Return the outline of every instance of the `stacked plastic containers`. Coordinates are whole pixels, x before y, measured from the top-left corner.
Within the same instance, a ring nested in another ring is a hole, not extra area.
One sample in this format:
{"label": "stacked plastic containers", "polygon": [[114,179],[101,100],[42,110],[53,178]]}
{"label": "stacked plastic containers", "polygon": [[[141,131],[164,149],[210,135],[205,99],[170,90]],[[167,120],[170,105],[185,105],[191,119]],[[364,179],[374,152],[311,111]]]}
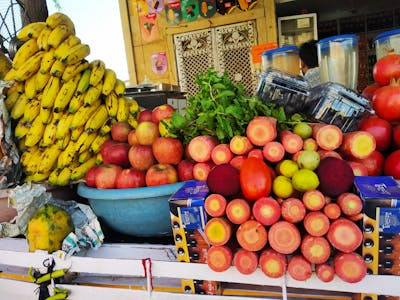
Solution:
{"label": "stacked plastic containers", "polygon": [[290,74],[295,75],[300,75],[300,69],[299,48],[296,46],[286,46],[284,47],[276,48],[263,52],[262,57],[262,70],[265,71],[269,69],[281,70]]}
{"label": "stacked plastic containers", "polygon": [[376,53],[376,56],[377,60],[391,53],[400,54],[400,29],[397,29],[385,32],[384,32],[375,37],[374,41]]}

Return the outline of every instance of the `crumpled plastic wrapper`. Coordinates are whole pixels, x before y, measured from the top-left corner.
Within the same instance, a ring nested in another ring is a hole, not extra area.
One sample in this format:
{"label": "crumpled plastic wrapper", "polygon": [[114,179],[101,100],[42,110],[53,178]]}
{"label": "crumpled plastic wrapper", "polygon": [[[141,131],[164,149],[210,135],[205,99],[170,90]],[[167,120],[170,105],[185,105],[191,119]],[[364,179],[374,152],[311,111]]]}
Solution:
{"label": "crumpled plastic wrapper", "polygon": [[5,237],[13,237],[26,234],[28,222],[39,208],[46,204],[50,204],[55,205],[67,211],[73,220],[75,230],[64,239],[61,250],[65,252],[66,256],[70,256],[82,250],[91,248],[96,249],[100,247],[104,240],[104,236],[99,223],[97,217],[89,206],[84,204],[79,203],[73,200],[67,200],[54,199],[51,193],[47,192],[45,187],[40,184],[34,184],[28,182],[11,190],[9,194],[9,199],[10,203],[17,211],[17,216],[9,223],[0,223],[0,238]]}
{"label": "crumpled plastic wrapper", "polygon": [[3,94],[3,90],[11,85],[11,82],[0,81],[0,150],[3,156],[0,159],[0,189],[8,188],[14,186],[18,184],[21,178],[22,174],[22,170],[21,166],[19,162],[20,158],[17,148],[14,141],[11,127],[11,121],[4,103],[5,97]]}

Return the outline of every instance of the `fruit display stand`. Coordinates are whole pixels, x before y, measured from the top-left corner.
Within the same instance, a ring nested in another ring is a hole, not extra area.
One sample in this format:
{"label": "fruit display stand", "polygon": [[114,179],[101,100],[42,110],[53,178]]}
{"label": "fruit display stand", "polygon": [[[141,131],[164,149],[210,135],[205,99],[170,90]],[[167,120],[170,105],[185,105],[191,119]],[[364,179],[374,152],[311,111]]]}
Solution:
{"label": "fruit display stand", "polygon": [[[176,262],[174,247],[167,245],[113,244],[106,244],[97,250],[90,250],[83,256],[76,256],[63,260],[54,257],[56,264],[56,268],[69,268],[69,272],[76,275],[73,283],[59,285],[70,290],[69,299],[86,299],[94,297],[98,299],[159,299],[213,299],[260,299],[255,296],[264,295],[262,299],[270,299],[266,296],[267,291],[277,287],[281,288],[282,299],[287,299],[288,295],[287,288],[307,289],[303,293],[310,289],[336,292],[357,293],[370,293],[400,296],[400,279],[396,276],[368,275],[360,282],[355,284],[345,283],[336,277],[331,283],[323,283],[313,275],[308,281],[296,281],[287,276],[276,279],[268,278],[259,270],[250,275],[243,275],[232,267],[221,273],[211,271],[206,264],[184,263]],[[0,276],[0,294],[9,295],[14,299],[37,299],[35,292],[38,286],[28,281],[25,275],[29,267],[41,267],[43,262],[49,255],[42,252],[28,253],[26,239],[18,239],[6,238],[0,240],[0,265],[2,272]],[[247,290],[246,297],[227,295],[218,296],[185,294],[179,291],[179,279],[193,277],[194,273],[198,280],[214,280],[224,282],[229,278],[229,283],[236,284],[239,290],[242,284],[254,285],[251,290]],[[257,295],[255,291],[260,290],[258,286],[265,287],[264,292]]]}

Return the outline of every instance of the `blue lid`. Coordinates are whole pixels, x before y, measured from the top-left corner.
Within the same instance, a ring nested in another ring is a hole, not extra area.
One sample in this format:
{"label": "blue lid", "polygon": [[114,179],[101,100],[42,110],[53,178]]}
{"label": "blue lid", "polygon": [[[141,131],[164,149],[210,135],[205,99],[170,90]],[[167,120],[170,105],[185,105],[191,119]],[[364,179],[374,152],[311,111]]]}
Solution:
{"label": "blue lid", "polygon": [[322,39],[316,43],[319,44],[320,44],[332,41],[339,40],[350,39],[357,40],[358,38],[359,37],[355,34],[344,34],[342,35],[338,35],[329,37]]}
{"label": "blue lid", "polygon": [[387,31],[380,34],[375,37],[374,42],[376,42],[376,41],[381,39],[385,39],[394,35],[400,34],[400,29],[396,29],[388,31]]}
{"label": "blue lid", "polygon": [[285,47],[276,48],[269,50],[264,51],[262,54],[264,56],[270,56],[274,54],[280,52],[284,52],[281,54],[286,54],[284,53],[290,51],[294,51],[298,52],[299,48],[296,46],[283,46]]}

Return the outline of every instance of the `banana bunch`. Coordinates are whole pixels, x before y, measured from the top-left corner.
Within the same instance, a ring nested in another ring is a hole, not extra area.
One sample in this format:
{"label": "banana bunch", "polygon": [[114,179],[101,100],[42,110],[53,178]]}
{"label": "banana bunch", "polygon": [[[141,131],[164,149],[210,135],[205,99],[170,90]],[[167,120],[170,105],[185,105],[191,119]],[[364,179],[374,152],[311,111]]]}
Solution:
{"label": "banana bunch", "polygon": [[53,185],[66,185],[74,181],[82,179],[91,167],[102,162],[100,150],[103,143],[111,138],[110,133],[112,124],[121,121],[129,122],[132,128],[136,128],[139,107],[136,101],[124,95],[125,85],[112,69],[106,67],[105,63],[99,59],[88,61],[87,57],[90,52],[90,47],[82,42],[75,34],[74,24],[69,17],[61,13],[56,13],[49,16],[45,22],[35,22],[23,27],[17,36],[24,43],[18,50],[13,61],[13,67],[4,79],[12,82],[5,99],[5,105],[15,123],[14,134],[18,141],[18,147],[21,153],[21,162],[27,181],[41,182],[46,181]]}

